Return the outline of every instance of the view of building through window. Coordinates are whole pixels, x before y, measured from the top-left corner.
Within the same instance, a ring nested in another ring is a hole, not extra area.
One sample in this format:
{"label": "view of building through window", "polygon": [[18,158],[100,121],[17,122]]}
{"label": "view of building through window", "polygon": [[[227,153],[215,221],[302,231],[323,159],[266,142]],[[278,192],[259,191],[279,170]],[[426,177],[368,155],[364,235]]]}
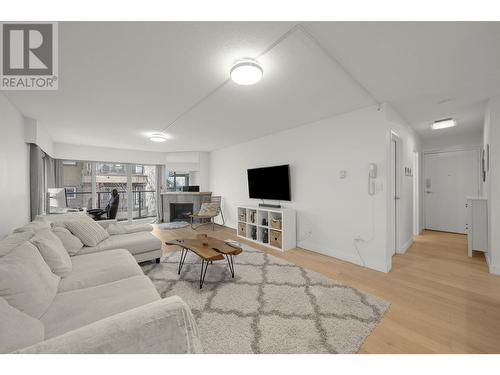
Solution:
{"label": "view of building through window", "polygon": [[[157,167],[153,165],[132,165],[115,163],[63,161],[63,184],[66,190],[67,203],[69,208],[105,208],[111,198],[112,190],[116,189],[120,196],[119,206],[117,216],[118,220],[136,219],[157,216],[157,196],[156,191]],[[128,202],[129,198],[133,201],[130,207]],[[92,185],[95,180],[95,186]]]}
{"label": "view of building through window", "polygon": [[189,184],[189,173],[185,172],[174,172],[170,171],[168,174],[167,181],[167,191],[182,191],[183,186],[188,186]]}

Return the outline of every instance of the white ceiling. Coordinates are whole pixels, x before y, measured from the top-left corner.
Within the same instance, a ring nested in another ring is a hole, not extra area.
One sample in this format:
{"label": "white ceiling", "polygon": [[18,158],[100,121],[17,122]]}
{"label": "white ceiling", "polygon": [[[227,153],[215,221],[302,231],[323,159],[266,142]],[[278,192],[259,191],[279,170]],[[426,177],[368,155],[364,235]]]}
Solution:
{"label": "white ceiling", "polygon": [[[56,142],[159,151],[212,150],[373,104],[373,100],[299,28],[260,56],[295,24],[282,22],[260,23],[153,23],[104,23],[67,22],[59,24],[59,91],[31,91],[5,92],[24,115],[38,119]],[[484,112],[484,100],[500,92],[500,23],[359,23],[329,22],[303,24],[329,54],[334,56],[347,70],[381,102],[387,101],[424,137],[432,136],[428,128],[433,120],[454,115],[459,125],[449,134],[480,129]],[[227,80],[231,64],[240,57],[258,57],[264,68],[264,79],[255,86],[238,86],[230,81],[191,110],[192,106]],[[167,131],[173,138],[162,144],[152,144],[147,138],[148,133],[162,130],[177,119]]]}

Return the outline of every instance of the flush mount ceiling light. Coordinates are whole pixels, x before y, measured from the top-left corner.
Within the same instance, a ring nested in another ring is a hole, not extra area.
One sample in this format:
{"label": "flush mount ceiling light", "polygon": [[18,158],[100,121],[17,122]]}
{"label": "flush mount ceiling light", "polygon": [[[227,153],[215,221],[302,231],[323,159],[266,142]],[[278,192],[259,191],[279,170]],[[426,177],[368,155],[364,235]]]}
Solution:
{"label": "flush mount ceiling light", "polygon": [[236,83],[240,85],[252,85],[260,81],[263,75],[263,69],[257,61],[252,59],[246,58],[247,59],[242,59],[235,62],[230,71],[230,75],[232,80]]}
{"label": "flush mount ceiling light", "polygon": [[167,136],[163,133],[152,133],[149,139],[153,142],[155,142],[159,143],[164,142],[167,140]]}
{"label": "flush mount ceiling light", "polygon": [[434,122],[431,126],[432,129],[435,130],[453,127],[457,125],[457,124],[456,120],[451,118],[446,118],[448,119],[444,119],[435,121]]}

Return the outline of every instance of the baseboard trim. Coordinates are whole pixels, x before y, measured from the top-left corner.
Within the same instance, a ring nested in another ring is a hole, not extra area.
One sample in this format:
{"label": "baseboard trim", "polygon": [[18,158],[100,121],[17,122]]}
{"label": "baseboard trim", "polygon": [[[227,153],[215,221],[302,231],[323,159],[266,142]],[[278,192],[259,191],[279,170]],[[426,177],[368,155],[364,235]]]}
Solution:
{"label": "baseboard trim", "polygon": [[489,263],[489,271],[491,274],[500,275],[500,265],[496,265],[496,264]]}
{"label": "baseboard trim", "polygon": [[413,238],[410,238],[407,242],[400,247],[397,252],[399,254],[403,254],[412,246],[413,242]]}

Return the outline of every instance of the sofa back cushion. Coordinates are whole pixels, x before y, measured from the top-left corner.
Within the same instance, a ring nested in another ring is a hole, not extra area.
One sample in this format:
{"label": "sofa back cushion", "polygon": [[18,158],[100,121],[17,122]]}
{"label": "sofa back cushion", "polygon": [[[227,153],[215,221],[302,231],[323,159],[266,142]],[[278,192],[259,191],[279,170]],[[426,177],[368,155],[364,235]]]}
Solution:
{"label": "sofa back cushion", "polygon": [[145,231],[150,232],[153,230],[153,226],[150,224],[128,224],[110,223],[107,228],[107,232],[111,235],[127,234],[132,233],[141,232]]}
{"label": "sofa back cushion", "polygon": [[71,256],[76,255],[80,249],[84,246],[80,239],[72,234],[68,229],[59,226],[55,226],[51,231],[59,238],[67,252]]}
{"label": "sofa back cushion", "polygon": [[7,254],[0,258],[0,297],[2,297],[13,307],[35,318],[39,319],[47,310],[54,299],[57,292],[60,277],[52,273],[49,267],[36,247],[31,243],[26,241],[12,250]]}
{"label": "sofa back cushion", "polygon": [[51,227],[51,223],[46,221],[36,220],[35,220],[21,227],[14,229],[13,233],[18,233],[30,231],[32,232],[36,232],[43,229],[47,229]]}
{"label": "sofa back cushion", "polygon": [[109,233],[93,220],[87,217],[82,217],[76,219],[65,222],[66,228],[73,234],[81,240],[84,245],[92,247],[97,245],[101,242],[109,237]]}
{"label": "sofa back cushion", "polygon": [[41,321],[32,317],[9,305],[6,300],[0,297],[0,353],[9,353],[15,350],[27,347],[42,341],[44,340],[44,326]]}
{"label": "sofa back cushion", "polygon": [[72,269],[72,263],[68,253],[60,239],[49,229],[45,229],[37,232],[31,240],[31,241],[39,250],[43,258],[50,268],[52,272],[59,276],[63,277],[68,276]]}
{"label": "sofa back cushion", "polygon": [[34,232],[30,231],[14,233],[8,235],[1,240],[0,241],[0,257],[4,256],[16,247],[20,245],[20,244],[29,240],[34,236]]}

